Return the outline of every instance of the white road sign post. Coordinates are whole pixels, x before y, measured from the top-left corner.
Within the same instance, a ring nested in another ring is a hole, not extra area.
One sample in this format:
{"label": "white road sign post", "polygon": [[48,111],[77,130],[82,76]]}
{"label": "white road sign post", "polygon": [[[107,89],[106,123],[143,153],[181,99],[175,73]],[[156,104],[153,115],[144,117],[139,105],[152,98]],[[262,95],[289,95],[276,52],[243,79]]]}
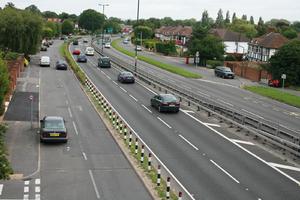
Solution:
{"label": "white road sign post", "polygon": [[30,115],[31,127],[32,130],[33,126],[33,95],[31,95],[29,96],[30,102],[31,105],[30,106]]}
{"label": "white road sign post", "polygon": [[284,89],[284,85],[286,77],[286,74],[282,74],[281,76],[282,80],[282,89]]}

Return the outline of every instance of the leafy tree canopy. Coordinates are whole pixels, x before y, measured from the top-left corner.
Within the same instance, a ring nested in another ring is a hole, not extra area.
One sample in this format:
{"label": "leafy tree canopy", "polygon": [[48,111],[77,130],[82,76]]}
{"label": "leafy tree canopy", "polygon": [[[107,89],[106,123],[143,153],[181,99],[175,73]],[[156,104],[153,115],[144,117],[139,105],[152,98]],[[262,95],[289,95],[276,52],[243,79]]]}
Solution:
{"label": "leafy tree canopy", "polygon": [[43,13],[42,11],[42,16],[45,18],[58,18],[58,16],[55,12],[49,11],[44,11]]}
{"label": "leafy tree canopy", "polygon": [[79,26],[89,31],[95,32],[97,29],[101,29],[103,27],[105,18],[104,15],[92,9],[89,9],[82,12],[79,17]]}
{"label": "leafy tree canopy", "polygon": [[153,34],[153,30],[149,27],[145,26],[138,26],[134,28],[134,32],[135,36],[139,37],[138,38],[142,37],[142,39],[147,39],[152,38],[154,33]]}
{"label": "leafy tree canopy", "polygon": [[270,62],[270,66],[268,70],[270,72],[271,72],[274,79],[279,79],[280,81],[282,73],[287,75],[286,84],[287,82],[287,84],[300,86],[300,40],[293,40],[288,43],[284,45],[279,49],[275,55],[271,57]]}
{"label": "leafy tree canopy", "polygon": [[257,30],[256,30],[254,25],[249,23],[248,21],[239,19],[235,19],[231,25],[228,27],[233,31],[238,32],[246,35],[247,37],[252,38],[256,36],[257,32]]}
{"label": "leafy tree canopy", "polygon": [[62,34],[66,34],[67,35],[74,32],[74,23],[69,19],[65,20],[64,21],[62,24],[61,31],[62,29]]}

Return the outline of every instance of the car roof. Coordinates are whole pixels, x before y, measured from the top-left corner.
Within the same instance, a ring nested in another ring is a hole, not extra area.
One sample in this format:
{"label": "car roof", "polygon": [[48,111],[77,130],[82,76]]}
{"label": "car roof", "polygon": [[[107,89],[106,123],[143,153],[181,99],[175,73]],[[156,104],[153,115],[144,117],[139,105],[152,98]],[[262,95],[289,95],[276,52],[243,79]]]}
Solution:
{"label": "car roof", "polygon": [[162,93],[160,94],[159,95],[159,96],[164,97],[170,96],[175,97],[173,94],[169,94],[168,92],[168,94]]}
{"label": "car roof", "polygon": [[50,59],[50,57],[48,56],[42,56],[41,59]]}
{"label": "car roof", "polygon": [[127,71],[124,71],[120,72],[120,74],[133,75],[131,72]]}

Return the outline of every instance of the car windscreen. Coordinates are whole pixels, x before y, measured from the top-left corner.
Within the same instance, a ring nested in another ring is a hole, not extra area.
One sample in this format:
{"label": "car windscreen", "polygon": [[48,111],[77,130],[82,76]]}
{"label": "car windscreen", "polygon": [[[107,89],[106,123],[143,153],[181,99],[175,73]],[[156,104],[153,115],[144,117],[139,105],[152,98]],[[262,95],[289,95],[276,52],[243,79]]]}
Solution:
{"label": "car windscreen", "polygon": [[166,95],[162,96],[163,103],[164,102],[176,102],[177,100],[175,96],[171,95]]}
{"label": "car windscreen", "polygon": [[63,129],[65,128],[64,123],[62,120],[45,120],[44,127],[44,128],[49,129]]}
{"label": "car windscreen", "polygon": [[101,58],[102,62],[106,62],[104,63],[110,62],[110,59],[108,58]]}

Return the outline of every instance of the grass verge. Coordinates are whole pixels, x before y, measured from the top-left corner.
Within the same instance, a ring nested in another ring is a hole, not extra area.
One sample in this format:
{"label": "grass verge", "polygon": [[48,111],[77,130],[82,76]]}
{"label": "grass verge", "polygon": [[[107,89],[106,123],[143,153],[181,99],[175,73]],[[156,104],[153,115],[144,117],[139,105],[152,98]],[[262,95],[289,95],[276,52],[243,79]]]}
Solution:
{"label": "grass verge", "polygon": [[[170,72],[183,76],[187,78],[201,78],[203,77],[199,74],[194,73],[186,70],[182,68],[172,65],[164,63],[158,61],[144,56],[138,55],[138,59],[143,61],[147,63],[155,66]],[[135,57],[135,53],[127,50],[118,45],[118,42],[122,39],[117,39],[112,42],[112,46],[117,50],[131,57]]]}
{"label": "grass verge", "polygon": [[271,88],[260,86],[245,86],[245,89],[250,91],[276,100],[287,104],[293,106],[300,108],[300,97],[286,92],[282,91],[278,89]]}
{"label": "grass verge", "polygon": [[8,180],[9,179],[9,175],[13,173],[12,167],[11,166],[6,156],[7,156],[7,150],[6,152],[4,137],[5,139],[5,133],[7,129],[7,127],[6,125],[1,123],[0,126],[0,179]]}

